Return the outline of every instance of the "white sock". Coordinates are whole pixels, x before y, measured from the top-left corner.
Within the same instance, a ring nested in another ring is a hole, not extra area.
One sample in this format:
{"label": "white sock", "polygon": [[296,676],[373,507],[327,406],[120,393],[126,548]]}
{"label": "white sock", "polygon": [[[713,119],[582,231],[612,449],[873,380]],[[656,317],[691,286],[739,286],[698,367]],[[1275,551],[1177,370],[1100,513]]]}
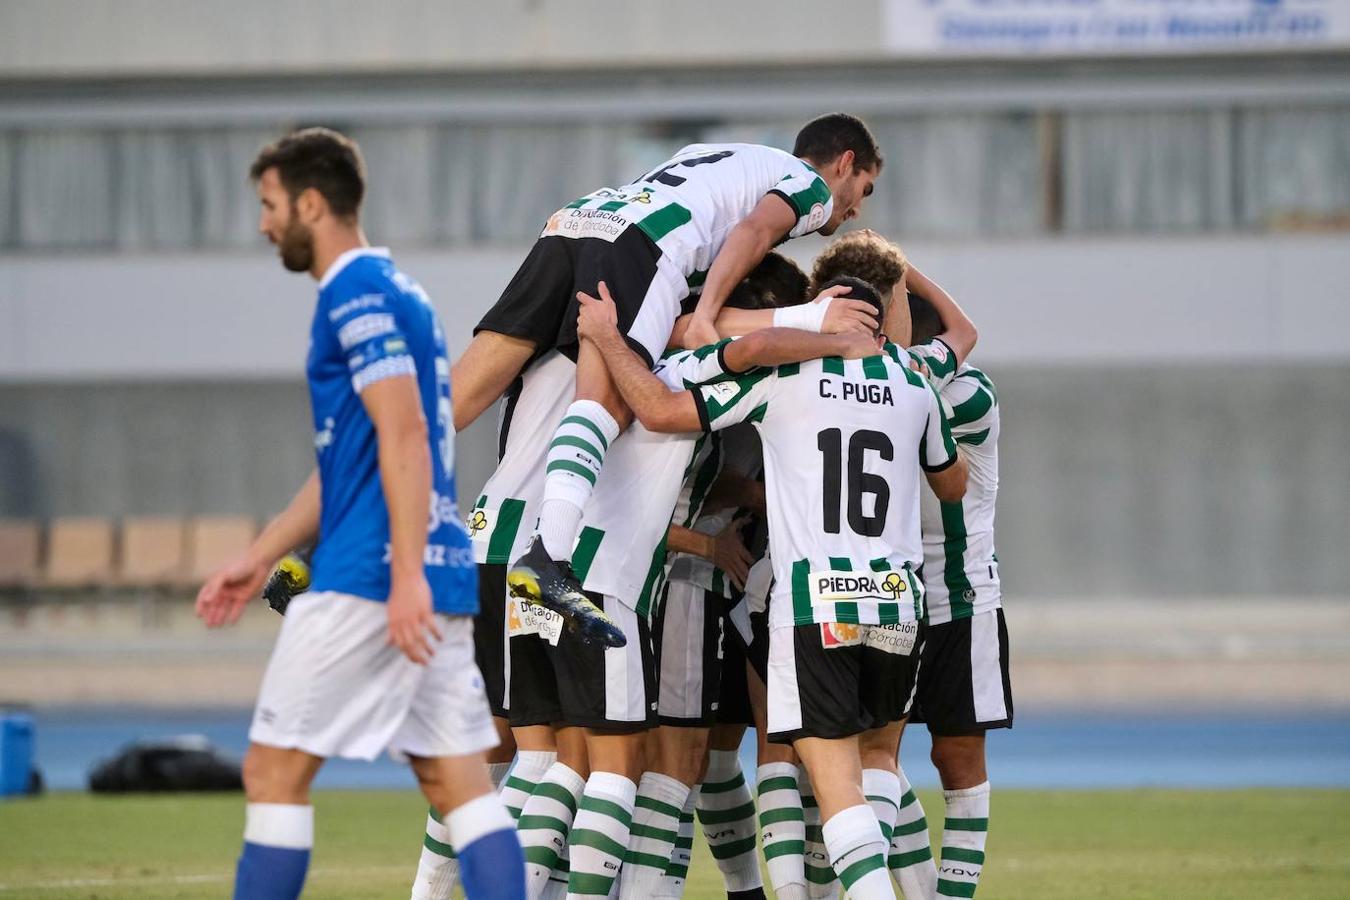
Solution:
{"label": "white sock", "polygon": [[313,806],[306,804],[247,803],[244,838],[246,842],[264,846],[301,850],[311,849],[313,845]]}
{"label": "white sock", "polygon": [[699,791],[696,787],[689,794],[682,809],[677,840],[662,883],[652,896],[666,900],[677,900],[683,896],[686,885],[689,867],[691,863],[694,831],[694,810]]}
{"label": "white sock", "polygon": [[609,894],[619,874],[630,838],[637,787],[631,780],[619,774],[607,772],[593,772],[587,780],[569,838],[570,871],[568,897]]}
{"label": "white sock", "polygon": [[807,896],[807,879],[804,866],[805,826],[803,815],[803,798],[799,788],[798,768],[790,763],[770,763],[757,767],[757,783],[760,829],[764,855],[771,885],[777,897],[792,900],[804,900]]}
{"label": "white sock", "polygon": [[898,775],[883,769],[863,769],[862,774],[862,783],[863,793],[877,818],[884,839],[889,843],[891,839],[903,793]]}
{"label": "white sock", "polygon": [[990,803],[990,783],[986,781],[972,788],[944,792],[946,811],[942,846],[941,865],[938,872],[937,893],[940,897],[973,897],[984,865]]}
{"label": "white sock", "polygon": [[525,803],[532,794],[540,781],[556,760],[557,754],[551,751],[522,751],[517,752],[516,760],[509,774],[499,788],[504,803],[514,819],[518,820]]}
{"label": "white sock", "polygon": [[564,763],[555,762],[548,769],[522,808],[517,827],[526,860],[527,890],[529,898],[537,898],[543,895],[552,875],[565,865],[568,837],[578,805],[586,784],[584,779]]}
{"label": "white sock", "polygon": [[444,818],[444,823],[450,837],[451,845],[460,850],[480,839],[495,832],[515,829],[515,823],[505,808],[499,796],[494,792],[476,797],[450,811]]}
{"label": "white sock", "polygon": [[555,432],[549,447],[538,531],[545,548],[553,560],[569,560],[577,535],[583,510],[596,482],[609,446],[621,434],[617,422],[599,402],[578,399],[571,404]]}
{"label": "white sock", "polygon": [[839,891],[839,881],[831,863],[823,838],[819,810],[809,776],[805,768],[800,766],[798,779],[801,787],[805,834],[804,855],[805,874],[808,896],[812,900],[837,897]]}
{"label": "white sock", "polygon": [[902,769],[898,774],[902,795],[891,839],[888,863],[893,879],[907,900],[925,900],[936,896],[938,877],[931,850],[928,827],[923,808]]}
{"label": "white sock", "polygon": [[623,896],[650,897],[662,884],[678,839],[682,810],[691,792],[688,786],[673,778],[659,773],[646,772],[638,784],[630,837],[622,866]]}
{"label": "white sock", "polygon": [[894,893],[886,866],[887,844],[883,837],[875,815],[869,805],[863,804],[844,809],[822,824],[822,833],[832,865],[850,900],[894,900]]}
{"label": "white sock", "polygon": [[738,752],[730,750],[711,750],[705,779],[696,794],[698,812],[705,839],[723,877],[727,893],[763,888],[756,850],[756,808],[742,771]]}

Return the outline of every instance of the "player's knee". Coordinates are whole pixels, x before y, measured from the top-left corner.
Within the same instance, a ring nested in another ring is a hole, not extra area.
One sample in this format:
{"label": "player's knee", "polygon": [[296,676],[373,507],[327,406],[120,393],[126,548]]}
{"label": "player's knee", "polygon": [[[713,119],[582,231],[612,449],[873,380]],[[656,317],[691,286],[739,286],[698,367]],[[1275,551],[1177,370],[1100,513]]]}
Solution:
{"label": "player's knee", "polygon": [[983,740],[979,738],[945,738],[939,737],[934,740],[930,756],[945,789],[952,790],[975,786],[986,780],[985,762]]}
{"label": "player's knee", "polygon": [[443,815],[448,813],[455,805],[450,786],[444,774],[438,767],[430,765],[414,765],[413,769],[421,791],[429,804],[435,808]]}
{"label": "player's knee", "polygon": [[308,785],[303,776],[284,754],[277,753],[273,748],[251,745],[246,753],[241,767],[246,799],[253,803],[272,803],[295,804],[308,802]]}

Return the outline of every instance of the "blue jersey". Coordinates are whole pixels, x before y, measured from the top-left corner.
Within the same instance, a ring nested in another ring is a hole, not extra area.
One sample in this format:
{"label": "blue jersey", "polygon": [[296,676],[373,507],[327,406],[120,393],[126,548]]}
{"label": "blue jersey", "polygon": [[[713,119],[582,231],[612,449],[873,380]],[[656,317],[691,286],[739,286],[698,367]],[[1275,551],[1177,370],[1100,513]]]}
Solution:
{"label": "blue jersey", "polygon": [[394,266],[385,250],[364,248],[340,256],[321,280],[307,363],[322,500],[320,535],[312,563],[312,590],[339,592],[383,602],[390,590],[390,535],[388,512],[381,486],[376,432],[359,396],[365,388],[388,377],[415,375],[430,436],[433,490],[429,502],[425,567],[436,613],[472,614],[477,611],[476,570],[469,539],[457,508],[453,465],[454,443],[449,364],[441,325],[424,289]]}

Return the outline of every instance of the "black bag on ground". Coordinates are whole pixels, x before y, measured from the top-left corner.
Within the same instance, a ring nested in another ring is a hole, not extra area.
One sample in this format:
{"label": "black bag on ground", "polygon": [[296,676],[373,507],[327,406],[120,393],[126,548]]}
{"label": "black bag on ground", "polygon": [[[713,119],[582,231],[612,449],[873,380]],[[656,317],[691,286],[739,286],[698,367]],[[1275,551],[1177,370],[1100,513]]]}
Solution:
{"label": "black bag on ground", "polygon": [[183,736],[162,740],[136,742],[125,746],[117,754],[97,764],[89,774],[89,789],[96,793],[203,791],[242,791],[241,765],[200,736]]}

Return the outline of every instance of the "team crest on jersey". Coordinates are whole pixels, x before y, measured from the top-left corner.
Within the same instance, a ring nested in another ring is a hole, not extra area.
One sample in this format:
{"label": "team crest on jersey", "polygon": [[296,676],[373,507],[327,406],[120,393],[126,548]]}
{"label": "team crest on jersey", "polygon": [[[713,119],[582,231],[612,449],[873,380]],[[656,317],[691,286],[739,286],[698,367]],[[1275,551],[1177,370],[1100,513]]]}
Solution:
{"label": "team crest on jersey", "polygon": [[825,207],[822,203],[815,203],[806,216],[806,227],[808,231],[814,231],[826,224],[828,217]]}
{"label": "team crest on jersey", "polygon": [[473,510],[466,521],[466,527],[472,540],[477,540],[480,533],[491,535],[498,510],[482,507],[478,507]]}
{"label": "team crest on jersey", "polygon": [[909,588],[906,573],[899,571],[867,572],[854,572],[826,570],[809,573],[811,601],[815,603],[824,602],[895,601],[901,598]]}
{"label": "team crest on jersey", "polygon": [[863,641],[861,626],[854,624],[832,622],[820,623],[822,648],[832,649],[860,645]]}

